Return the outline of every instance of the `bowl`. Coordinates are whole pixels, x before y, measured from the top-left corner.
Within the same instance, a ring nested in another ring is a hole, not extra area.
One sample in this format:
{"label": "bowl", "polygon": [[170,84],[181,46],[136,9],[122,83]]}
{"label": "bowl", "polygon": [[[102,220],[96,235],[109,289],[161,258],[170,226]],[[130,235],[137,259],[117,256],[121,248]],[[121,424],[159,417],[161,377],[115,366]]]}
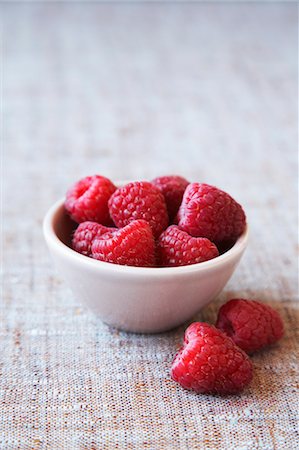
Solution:
{"label": "bowl", "polygon": [[71,236],[76,226],[64,210],[64,199],[60,199],[51,207],[44,218],[43,229],[45,239],[51,254],[60,274],[64,277],[77,299],[91,308],[105,323],[127,331],[145,333],[150,333],[166,331],[175,327],[192,318],[201,308],[209,303],[221,292],[233,273],[247,245],[248,239],[248,229],[241,235],[232,248],[216,258],[208,261],[187,266],[163,268],[144,268],[118,265],[99,261],[80,254],[71,249]]}

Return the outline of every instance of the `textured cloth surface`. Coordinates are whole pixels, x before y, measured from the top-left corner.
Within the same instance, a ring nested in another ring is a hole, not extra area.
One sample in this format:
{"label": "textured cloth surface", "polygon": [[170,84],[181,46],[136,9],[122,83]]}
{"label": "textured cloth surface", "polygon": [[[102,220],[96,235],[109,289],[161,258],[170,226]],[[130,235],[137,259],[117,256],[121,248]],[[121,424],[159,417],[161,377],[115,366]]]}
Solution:
{"label": "textured cloth surface", "polygon": [[[296,338],[298,293],[296,255],[297,227],[296,201],[297,95],[297,16],[295,4],[167,4],[57,4],[2,4],[3,42],[4,232],[4,286],[1,300],[0,353],[0,450],[59,449],[208,449],[269,450],[298,448]],[[192,180],[210,182],[231,193],[246,209],[250,226],[250,244],[239,267],[221,295],[194,318],[213,323],[220,304],[227,299],[239,296],[256,298],[274,306],[281,314],[287,327],[284,339],[273,348],[253,356],[254,380],[244,394],[226,398],[198,395],[183,390],[170,379],[169,368],[186,326],[160,335],[133,335],[107,327],[84,306],[76,302],[71,292],[52,265],[41,232],[42,218],[48,207],[78,178],[95,172],[117,179],[151,178],[166,173],[178,173]]]}

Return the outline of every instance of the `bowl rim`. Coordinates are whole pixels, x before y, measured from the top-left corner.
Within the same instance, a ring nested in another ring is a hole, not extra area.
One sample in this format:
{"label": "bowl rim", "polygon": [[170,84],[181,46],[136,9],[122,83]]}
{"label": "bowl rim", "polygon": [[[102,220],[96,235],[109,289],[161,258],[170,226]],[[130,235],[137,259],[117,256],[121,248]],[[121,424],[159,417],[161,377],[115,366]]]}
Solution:
{"label": "bowl rim", "polygon": [[64,197],[54,203],[48,210],[43,221],[43,231],[44,237],[49,247],[54,247],[58,252],[63,253],[65,257],[71,258],[84,266],[103,271],[135,275],[161,276],[166,275],[177,275],[204,271],[219,266],[224,265],[229,262],[234,260],[236,256],[243,253],[247,246],[249,234],[249,228],[247,223],[245,230],[230,249],[217,257],[210,260],[190,265],[174,267],[140,267],[121,265],[96,260],[81,254],[77,252],[62,242],[58,237],[54,230],[54,220],[61,209],[64,209]]}

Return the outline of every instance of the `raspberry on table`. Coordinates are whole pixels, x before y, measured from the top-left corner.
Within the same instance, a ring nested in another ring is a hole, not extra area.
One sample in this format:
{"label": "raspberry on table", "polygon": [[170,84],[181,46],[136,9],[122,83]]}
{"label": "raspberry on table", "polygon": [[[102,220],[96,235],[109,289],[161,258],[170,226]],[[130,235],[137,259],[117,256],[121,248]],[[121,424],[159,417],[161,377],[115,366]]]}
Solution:
{"label": "raspberry on table", "polygon": [[87,221],[81,223],[75,231],[72,240],[72,248],[76,251],[82,254],[87,256],[91,256],[91,247],[92,243],[96,236],[100,236],[110,231],[110,232],[115,230],[115,228],[110,228],[97,223],[95,222]]}
{"label": "raspberry on table", "polygon": [[236,202],[229,194],[213,186],[202,183],[193,183],[188,185],[185,191],[182,202],[178,212],[178,224],[181,229],[196,237],[206,237],[217,244],[223,241],[228,241],[235,240],[244,232],[246,225],[246,217],[241,205]]}
{"label": "raspberry on table", "polygon": [[143,267],[151,267],[155,266],[155,240],[149,223],[144,220],[134,220],[123,228],[98,236],[94,240],[92,244],[92,257],[95,259],[116,264],[123,265]]}
{"label": "raspberry on table", "polygon": [[217,247],[209,240],[205,238],[194,238],[184,231],[180,230],[178,226],[172,225],[165,230],[159,237],[157,248],[158,259],[161,266],[183,266],[198,263],[212,259],[218,256],[219,254]]}
{"label": "raspberry on table", "polygon": [[180,176],[174,175],[167,176],[163,176],[155,178],[152,182],[157,188],[159,188],[164,196],[166,202],[169,218],[171,222],[177,213],[183,197],[185,190],[189,183],[186,179]]}
{"label": "raspberry on table", "polygon": [[219,311],[216,326],[229,336],[238,346],[248,353],[251,353],[276,342],[283,336],[284,332],[283,322],[277,311],[266,305],[254,300],[238,299],[232,299],[223,305]]}
{"label": "raspberry on table", "polygon": [[152,229],[154,236],[158,237],[161,233],[168,225],[168,215],[165,201],[163,196],[159,189],[149,182],[141,181],[143,182],[132,182],[124,186],[117,189],[111,197],[109,201],[109,213],[117,227],[124,227],[134,220],[142,219],[148,222]]}
{"label": "raspberry on table", "polygon": [[206,323],[196,322],[188,327],[185,333],[185,338],[183,346],[175,358],[171,370],[171,375],[174,381],[178,382],[185,389],[193,390],[198,393],[224,394],[233,394],[242,391],[250,382],[252,378],[252,364],[246,353],[236,346],[232,340],[219,330],[213,326]]}
{"label": "raspberry on table", "polygon": [[88,176],[75,183],[68,191],[66,195],[65,208],[73,220],[78,223],[88,221],[92,221],[100,223],[103,225],[111,225],[112,223],[109,213],[108,206],[108,201],[110,197],[116,189],[113,183],[108,178],[98,175]]}

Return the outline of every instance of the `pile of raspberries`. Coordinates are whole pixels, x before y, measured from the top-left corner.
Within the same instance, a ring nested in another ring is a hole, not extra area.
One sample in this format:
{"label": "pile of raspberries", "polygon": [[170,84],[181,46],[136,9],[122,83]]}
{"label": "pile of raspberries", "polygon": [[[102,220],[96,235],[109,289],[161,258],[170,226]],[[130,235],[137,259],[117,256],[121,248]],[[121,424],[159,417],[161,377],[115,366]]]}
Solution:
{"label": "pile of raspberries", "polygon": [[179,176],[163,176],[155,179],[151,182],[143,181],[132,182],[118,188],[108,178],[95,174],[78,181],[66,194],[65,209],[73,220],[79,224],[73,236],[72,246],[75,251],[98,260],[116,264],[143,267],[169,267],[189,265],[213,259],[226,249],[231,247],[246,228],[246,216],[241,206],[230,195],[215,187],[204,183],[191,183]]}
{"label": "pile of raspberries", "polygon": [[[204,183],[191,183],[179,176],[163,176],[155,179],[151,182],[141,181],[132,182],[117,188],[108,178],[94,174],[79,181],[66,193],[65,208],[72,220],[79,224],[73,235],[72,246],[74,250],[88,257],[110,263],[141,267],[169,267],[189,265],[213,259],[233,245],[246,228],[246,216],[241,206],[230,195],[215,187]],[[253,376],[253,367],[248,355],[278,341],[284,334],[283,323],[278,313],[270,307],[255,300],[232,299],[220,308],[215,326],[201,322],[192,323],[185,332],[184,344],[174,359],[171,370],[171,377],[184,388],[197,392],[222,395],[239,393],[249,384]]]}

